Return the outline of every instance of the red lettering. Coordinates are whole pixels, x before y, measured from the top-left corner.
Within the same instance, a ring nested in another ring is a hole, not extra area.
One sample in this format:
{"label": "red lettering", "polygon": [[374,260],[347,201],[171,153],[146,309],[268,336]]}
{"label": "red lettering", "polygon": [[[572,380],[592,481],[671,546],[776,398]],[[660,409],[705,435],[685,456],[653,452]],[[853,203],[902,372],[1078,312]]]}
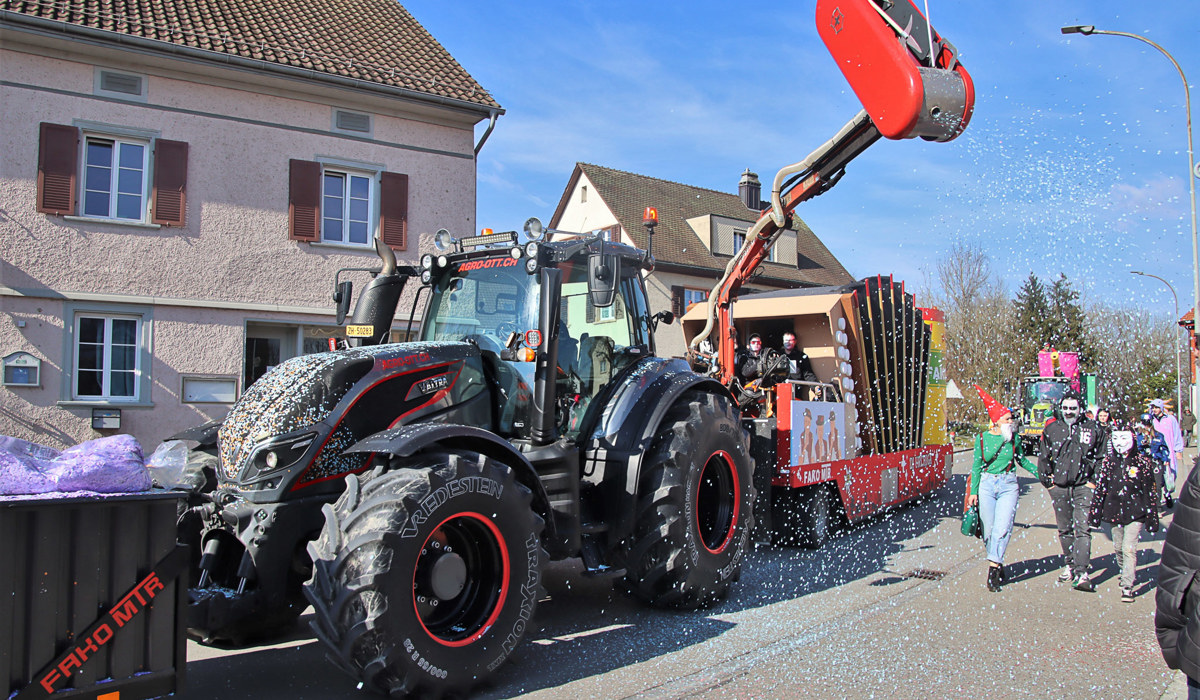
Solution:
{"label": "red lettering", "polygon": [[151,598],[155,598],[155,592],[164,588],[163,583],[158,579],[157,574],[151,573],[143,583],[143,591]]}
{"label": "red lettering", "polygon": [[82,647],[76,647],[74,653],[80,657],[82,661],[86,661],[89,658],[90,654],[84,652],[90,651],[93,654],[98,652],[98,648],[92,640],[91,638],[85,639],[85,645]]}
{"label": "red lettering", "polygon": [[70,674],[69,668],[79,668],[83,663],[72,653],[58,664],[58,668],[62,673],[65,676]]}
{"label": "red lettering", "polygon": [[112,616],[118,627],[122,627],[134,617],[139,611],[138,606],[128,596],[112,610]]}
{"label": "red lettering", "polygon": [[113,637],[114,633],[107,623],[100,625],[96,630],[92,638],[99,645],[104,645]]}
{"label": "red lettering", "polygon": [[55,692],[53,686],[62,677],[56,669],[52,669],[41,679],[40,683],[48,694]]}

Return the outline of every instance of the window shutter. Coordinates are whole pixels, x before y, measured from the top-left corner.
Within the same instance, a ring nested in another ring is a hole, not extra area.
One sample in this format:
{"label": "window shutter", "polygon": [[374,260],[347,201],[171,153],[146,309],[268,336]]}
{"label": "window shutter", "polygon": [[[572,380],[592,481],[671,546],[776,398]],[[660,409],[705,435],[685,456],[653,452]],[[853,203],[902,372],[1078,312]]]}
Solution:
{"label": "window shutter", "polygon": [[168,226],[183,226],[185,222],[188,149],[188,143],[159,139],[155,143],[154,177],[153,190],[152,223]]}
{"label": "window shutter", "polygon": [[289,163],[289,239],[313,242],[319,241],[321,165],[313,161],[304,161],[292,159]]}
{"label": "window shutter", "polygon": [[671,311],[677,318],[682,317],[685,311],[684,304],[684,286],[671,285]]}
{"label": "window shutter", "polygon": [[79,131],[75,127],[42,122],[40,126],[40,136],[37,187],[37,212],[59,215],[74,215],[76,206],[76,175],[78,167],[78,153]]}
{"label": "window shutter", "polygon": [[408,174],[381,172],[380,218],[381,241],[395,250],[404,251],[407,247]]}

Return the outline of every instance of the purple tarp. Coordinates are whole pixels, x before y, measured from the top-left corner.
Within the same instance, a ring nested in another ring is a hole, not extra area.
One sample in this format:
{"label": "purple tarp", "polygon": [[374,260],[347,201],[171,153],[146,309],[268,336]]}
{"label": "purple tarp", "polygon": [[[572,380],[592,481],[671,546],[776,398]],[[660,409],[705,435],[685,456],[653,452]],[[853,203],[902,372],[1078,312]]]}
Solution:
{"label": "purple tarp", "polygon": [[52,448],[9,437],[0,436],[0,495],[18,495],[82,491],[101,493],[125,493],[147,491],[151,486],[151,479],[144,463],[142,448],[136,439],[128,435],[117,435],[84,442],[60,453]]}

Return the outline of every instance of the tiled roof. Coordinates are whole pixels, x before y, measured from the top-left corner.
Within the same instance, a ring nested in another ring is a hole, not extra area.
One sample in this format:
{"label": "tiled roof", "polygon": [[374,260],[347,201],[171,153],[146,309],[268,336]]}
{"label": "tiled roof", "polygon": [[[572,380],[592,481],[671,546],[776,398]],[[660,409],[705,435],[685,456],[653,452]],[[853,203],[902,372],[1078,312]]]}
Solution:
{"label": "tiled roof", "polygon": [[[655,232],[653,255],[660,264],[672,264],[722,273],[729,260],[726,256],[714,256],[687,223],[687,219],[709,215],[750,222],[757,220],[757,214],[747,209],[737,195],[677,183],[590,164],[578,163],[555,215],[555,220],[561,214],[580,174],[584,173],[637,247],[645,248],[648,236],[641,219],[646,206],[656,206],[660,220]],[[797,251],[802,262],[800,267],[767,263],[762,266],[762,274],[754,282],[773,282],[786,285],[843,285],[855,280],[799,217],[794,217],[793,229],[797,232]]]}
{"label": "tiled roof", "polygon": [[0,0],[0,9],[32,17],[98,30],[136,37],[357,80],[463,102],[486,109],[499,109],[499,105],[396,0],[357,0],[353,3],[323,0]]}

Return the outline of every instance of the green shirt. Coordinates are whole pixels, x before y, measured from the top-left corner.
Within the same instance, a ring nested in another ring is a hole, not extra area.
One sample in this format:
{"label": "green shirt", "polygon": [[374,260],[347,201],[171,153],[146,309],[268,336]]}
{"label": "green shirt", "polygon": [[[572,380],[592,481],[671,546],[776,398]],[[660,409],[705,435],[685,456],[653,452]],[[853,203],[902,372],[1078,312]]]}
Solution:
{"label": "green shirt", "polygon": [[1012,441],[1005,441],[1002,435],[984,432],[976,443],[974,451],[974,460],[971,473],[970,494],[978,495],[981,473],[1000,474],[1013,469],[1015,462],[1034,476],[1038,476],[1038,468],[1023,455],[1019,438],[1015,437]]}

